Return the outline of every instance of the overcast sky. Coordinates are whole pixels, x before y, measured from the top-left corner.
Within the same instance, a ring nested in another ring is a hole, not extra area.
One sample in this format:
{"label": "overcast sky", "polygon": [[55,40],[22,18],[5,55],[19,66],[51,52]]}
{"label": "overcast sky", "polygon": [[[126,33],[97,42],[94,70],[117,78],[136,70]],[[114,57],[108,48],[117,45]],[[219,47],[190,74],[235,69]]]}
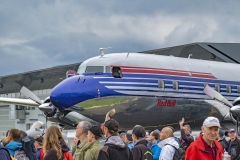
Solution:
{"label": "overcast sky", "polygon": [[36,0],[6,0],[0,2],[0,76],[47,68],[54,66],[81,62],[89,58],[100,54],[98,48],[105,47],[113,47],[104,52],[106,53],[117,52],[135,52],[179,45],[196,42],[211,42],[234,43],[240,43],[240,1],[212,0],[191,1],[177,0],[120,0],[116,1],[110,0]]}

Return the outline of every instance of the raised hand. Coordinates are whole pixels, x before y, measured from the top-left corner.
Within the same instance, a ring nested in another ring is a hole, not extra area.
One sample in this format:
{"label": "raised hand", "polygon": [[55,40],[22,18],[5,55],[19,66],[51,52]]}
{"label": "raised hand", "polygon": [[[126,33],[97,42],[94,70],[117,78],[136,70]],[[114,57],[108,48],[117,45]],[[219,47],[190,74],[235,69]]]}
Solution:
{"label": "raised hand", "polygon": [[183,117],[182,120],[179,121],[180,128],[182,128],[185,120]]}

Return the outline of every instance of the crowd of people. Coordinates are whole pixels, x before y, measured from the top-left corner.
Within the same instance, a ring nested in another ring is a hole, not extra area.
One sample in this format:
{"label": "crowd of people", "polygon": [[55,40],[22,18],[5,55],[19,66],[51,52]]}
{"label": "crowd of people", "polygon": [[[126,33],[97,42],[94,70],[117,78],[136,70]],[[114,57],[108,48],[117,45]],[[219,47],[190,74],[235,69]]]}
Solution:
{"label": "crowd of people", "polygon": [[[38,135],[33,138],[29,136],[23,131],[16,129],[10,129],[2,140],[0,147],[0,160],[11,160],[15,159],[22,160],[87,160],[173,160],[177,159],[194,160],[221,160],[224,158],[230,160],[240,160],[240,140],[235,129],[230,129],[226,132],[222,130],[219,121],[216,117],[207,117],[204,121],[199,136],[195,139],[191,134],[191,127],[185,123],[184,117],[179,123],[181,138],[174,137],[174,128],[167,126],[163,128],[159,131],[158,129],[151,131],[149,135],[145,134],[147,133],[143,126],[137,125],[131,130],[119,133],[120,124],[117,121],[108,117],[105,121],[102,126],[94,126],[87,121],[80,121],[76,128],[76,137],[74,140],[75,146],[73,146],[71,152],[64,140],[60,129],[56,126],[50,126],[46,131],[44,136]],[[103,146],[100,141],[104,134],[107,140]]]}

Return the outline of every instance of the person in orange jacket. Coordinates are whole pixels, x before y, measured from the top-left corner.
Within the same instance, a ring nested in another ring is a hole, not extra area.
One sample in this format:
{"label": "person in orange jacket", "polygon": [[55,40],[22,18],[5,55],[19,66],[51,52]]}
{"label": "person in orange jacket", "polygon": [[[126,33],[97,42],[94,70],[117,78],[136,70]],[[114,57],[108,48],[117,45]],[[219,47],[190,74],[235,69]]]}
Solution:
{"label": "person in orange jacket", "polygon": [[215,117],[209,117],[205,119],[203,123],[202,130],[203,133],[199,136],[197,140],[191,143],[191,144],[186,151],[185,158],[185,160],[222,160],[222,157],[224,153],[223,149],[221,145],[216,139],[220,128],[220,124],[218,119]]}

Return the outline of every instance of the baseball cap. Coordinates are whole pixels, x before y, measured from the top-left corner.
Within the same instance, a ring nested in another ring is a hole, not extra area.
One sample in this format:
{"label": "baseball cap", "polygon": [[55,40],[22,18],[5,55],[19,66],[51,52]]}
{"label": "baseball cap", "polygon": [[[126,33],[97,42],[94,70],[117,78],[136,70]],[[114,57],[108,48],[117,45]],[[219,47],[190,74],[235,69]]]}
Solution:
{"label": "baseball cap", "polygon": [[132,134],[128,134],[127,132],[126,137],[128,140],[129,141],[133,141],[132,136]]}
{"label": "baseball cap", "polygon": [[108,130],[112,130],[116,132],[117,132],[119,127],[119,123],[115,120],[113,119],[111,119],[107,121],[104,123],[104,126],[108,128]]}
{"label": "baseball cap", "polygon": [[157,129],[156,129],[153,131],[157,133],[160,134],[160,131]]}
{"label": "baseball cap", "polygon": [[102,137],[103,134],[100,126],[93,126],[88,130],[91,131],[95,136]]}
{"label": "baseball cap", "polygon": [[225,132],[224,131],[220,129],[219,131],[219,135],[222,136],[224,136]]}
{"label": "baseball cap", "polygon": [[41,143],[43,143],[43,137],[41,136],[33,140]]}
{"label": "baseball cap", "polygon": [[146,132],[144,127],[140,126],[137,126],[133,128],[132,134],[133,134],[138,137],[145,137],[146,136]]}
{"label": "baseball cap", "polygon": [[211,127],[216,126],[220,128],[221,128],[219,121],[216,117],[208,117],[204,120],[203,125],[204,126]]}
{"label": "baseball cap", "polygon": [[232,129],[229,129],[228,133],[235,132],[235,129],[231,128]]}

